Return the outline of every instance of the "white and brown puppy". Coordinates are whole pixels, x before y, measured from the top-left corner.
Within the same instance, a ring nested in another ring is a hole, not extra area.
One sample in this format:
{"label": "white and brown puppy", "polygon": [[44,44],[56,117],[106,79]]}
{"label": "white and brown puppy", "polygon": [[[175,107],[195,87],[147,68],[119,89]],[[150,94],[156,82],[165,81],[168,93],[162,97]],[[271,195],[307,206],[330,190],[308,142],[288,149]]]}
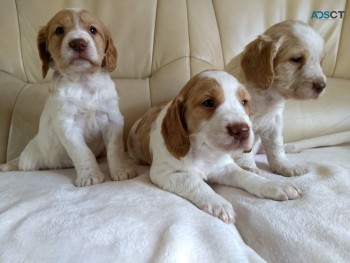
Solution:
{"label": "white and brown puppy", "polygon": [[111,179],[118,180],[128,179],[135,176],[135,172],[124,162],[123,131],[123,118],[118,107],[118,98],[114,83],[108,74],[116,68],[117,53],[110,33],[104,24],[86,10],[74,9],[66,9],[57,13],[38,34],[37,43],[42,64],[42,74],[44,79],[50,66],[54,71],[50,87],[50,93],[41,115],[38,134],[31,140],[18,158],[6,164],[0,166],[0,170],[33,170],[70,167],[74,166],[77,172],[76,186],[85,186],[103,182],[105,176],[100,170],[95,157],[101,153],[106,147]]}
{"label": "white and brown puppy", "polygon": [[212,70],[202,72],[191,79],[171,102],[153,107],[140,119],[133,125],[128,140],[129,153],[135,159],[141,162],[151,164],[150,176],[153,183],[168,191],[172,192],[189,200],[201,209],[217,217],[226,222],[232,222],[234,218],[234,211],[231,204],[215,192],[204,181],[242,188],[250,193],[259,197],[280,200],[294,199],[300,197],[300,192],[297,187],[286,182],[277,182],[259,176],[251,172],[244,170],[234,163],[231,154],[250,150],[253,142],[253,133],[249,117],[250,109],[250,98],[245,88],[236,79],[226,72]]}
{"label": "white and brown puppy", "polygon": [[[286,176],[300,175],[306,173],[307,169],[301,166],[291,163],[286,157],[284,149],[282,132],[283,128],[283,110],[287,99],[307,100],[319,98],[326,86],[326,78],[322,71],[321,65],[324,55],[324,42],[321,36],[307,24],[303,22],[290,20],[279,23],[270,28],[255,40],[248,44],[243,52],[231,60],[224,69],[234,76],[247,87],[252,99],[252,113],[251,117],[257,146],[259,137],[265,149],[270,166],[274,172]],[[252,152],[236,160],[244,168],[255,172],[259,172],[255,164]]]}

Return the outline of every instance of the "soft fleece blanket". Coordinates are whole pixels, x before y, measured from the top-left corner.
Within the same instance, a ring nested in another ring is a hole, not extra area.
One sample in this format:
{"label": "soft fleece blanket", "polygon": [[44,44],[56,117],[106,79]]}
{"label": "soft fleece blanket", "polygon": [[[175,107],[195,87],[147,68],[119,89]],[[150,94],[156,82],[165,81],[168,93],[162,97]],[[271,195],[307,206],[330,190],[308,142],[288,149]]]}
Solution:
{"label": "soft fleece blanket", "polygon": [[[232,203],[237,214],[236,225],[224,223],[198,209],[189,202],[175,195],[162,190],[151,184],[148,173],[148,167],[138,167],[141,176],[128,181],[116,182],[108,181],[102,184],[89,187],[77,188],[73,185],[75,174],[74,169],[28,172],[0,173],[0,262],[178,262],[279,262],[350,262],[350,145],[333,147],[313,149],[288,156],[291,160],[305,165],[311,170],[308,174],[293,178],[286,178],[269,173],[265,155],[257,155],[258,166],[267,172],[264,176],[278,180],[290,180],[300,185],[304,192],[303,198],[297,200],[281,202],[259,199],[239,189],[217,185],[213,185],[214,189]],[[101,167],[104,172],[108,171],[106,163],[102,160]]]}

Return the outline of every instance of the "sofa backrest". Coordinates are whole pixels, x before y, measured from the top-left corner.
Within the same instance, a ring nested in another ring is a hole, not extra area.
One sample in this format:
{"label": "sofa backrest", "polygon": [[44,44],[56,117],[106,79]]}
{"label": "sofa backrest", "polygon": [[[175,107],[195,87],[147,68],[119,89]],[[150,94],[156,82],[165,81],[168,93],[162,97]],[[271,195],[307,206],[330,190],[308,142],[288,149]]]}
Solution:
{"label": "sofa backrest", "polygon": [[[3,0],[0,15],[1,46],[0,53],[0,114],[0,163],[18,156],[26,144],[37,131],[39,119],[48,91],[48,84],[52,74],[52,70],[44,81],[41,77],[41,66],[36,45],[36,36],[39,29],[59,10],[68,7],[79,7],[89,10],[97,16],[109,27],[118,51],[117,69],[110,75],[116,81],[121,110],[125,118],[125,137],[134,121],[153,105],[173,98],[190,77],[205,69],[217,68],[222,69],[232,58],[243,50],[244,46],[272,25],[285,19],[299,19],[309,23],[325,38],[327,55],[322,66],[328,77],[350,79],[350,52],[346,52],[350,44],[350,4],[346,5],[346,0],[331,1],[327,0],[294,1],[286,0],[172,0],[113,0],[95,1],[77,0],[57,1],[35,0]],[[345,11],[345,17],[327,20],[311,19],[313,10],[328,10]]]}

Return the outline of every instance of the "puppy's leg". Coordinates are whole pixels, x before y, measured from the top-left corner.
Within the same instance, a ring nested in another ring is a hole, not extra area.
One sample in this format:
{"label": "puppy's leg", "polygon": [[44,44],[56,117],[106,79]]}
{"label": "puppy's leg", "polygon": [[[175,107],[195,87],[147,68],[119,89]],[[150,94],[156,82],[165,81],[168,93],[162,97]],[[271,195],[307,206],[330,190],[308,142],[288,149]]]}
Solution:
{"label": "puppy's leg", "polygon": [[227,223],[234,222],[235,213],[232,206],[229,202],[219,195],[215,193],[209,185],[208,185],[198,176],[180,171],[164,172],[154,169],[154,164],[151,168],[150,176],[153,183],[166,190],[173,193],[178,195],[190,201],[202,210],[218,218]]}
{"label": "puppy's leg", "polygon": [[107,158],[109,166],[110,171],[110,175],[112,179],[117,181],[120,180],[125,180],[133,178],[137,175],[135,169],[133,169],[131,165],[127,163],[124,153],[123,130],[124,123],[123,118],[118,111],[119,114],[114,114],[116,115],[113,119],[110,115],[109,117],[111,121],[110,123],[103,132],[103,139],[106,146],[107,154]]}
{"label": "puppy's leg", "polygon": [[280,182],[271,180],[257,175],[248,171],[246,171],[241,168],[234,163],[228,164],[208,177],[210,183],[211,182],[241,188],[254,195],[261,198],[267,198],[280,201],[299,198],[301,195],[301,190],[295,185],[288,182]]}
{"label": "puppy's leg", "polygon": [[100,170],[96,160],[95,156],[86,143],[84,138],[83,131],[78,127],[74,127],[67,128],[66,126],[58,125],[55,126],[59,128],[56,131],[59,139],[62,144],[63,145],[74,164],[77,174],[76,183],[75,181],[76,186],[87,186],[103,182],[104,180],[104,174]]}
{"label": "puppy's leg", "polygon": [[295,176],[305,174],[308,170],[299,165],[291,163],[287,158],[285,152],[283,142],[282,128],[283,129],[282,117],[279,113],[275,117],[276,121],[271,129],[267,129],[263,132],[260,135],[267,157],[269,163],[272,170],[278,174],[285,176]]}

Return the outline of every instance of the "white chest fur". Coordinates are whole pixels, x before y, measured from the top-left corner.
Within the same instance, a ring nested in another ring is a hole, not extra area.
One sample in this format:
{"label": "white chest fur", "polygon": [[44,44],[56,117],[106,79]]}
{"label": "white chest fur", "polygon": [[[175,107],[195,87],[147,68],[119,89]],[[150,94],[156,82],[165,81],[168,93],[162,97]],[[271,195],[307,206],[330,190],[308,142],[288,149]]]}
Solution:
{"label": "white chest fur", "polygon": [[110,122],[110,118],[115,118],[115,114],[118,110],[118,98],[114,83],[110,78],[108,74],[103,72],[97,72],[99,73],[65,77],[55,73],[53,80],[52,79],[51,91],[48,103],[52,117],[57,120],[66,122],[69,120],[73,123],[81,128],[81,129],[87,137],[96,136],[99,131]]}

